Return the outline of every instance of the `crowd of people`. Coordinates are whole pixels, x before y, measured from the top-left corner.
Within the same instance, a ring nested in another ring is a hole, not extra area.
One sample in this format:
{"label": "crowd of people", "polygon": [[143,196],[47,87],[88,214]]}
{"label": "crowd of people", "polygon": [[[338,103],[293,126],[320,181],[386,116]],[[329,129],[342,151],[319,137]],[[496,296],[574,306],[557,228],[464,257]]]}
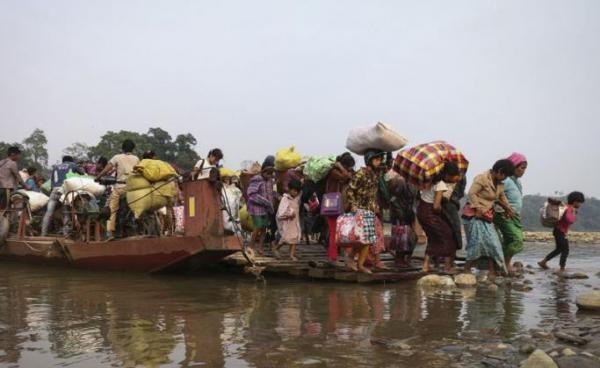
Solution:
{"label": "crowd of people", "polygon": [[[380,260],[381,253],[390,252],[395,255],[396,267],[411,267],[411,259],[421,228],[427,239],[422,271],[439,270],[451,274],[456,272],[455,259],[458,250],[465,248],[467,256],[463,271],[470,272],[475,267],[488,270],[490,279],[500,273],[509,275],[513,273],[513,258],[525,249],[521,214],[523,203],[522,179],[529,164],[524,154],[515,153],[494,163],[490,169],[476,176],[467,191],[466,177],[455,162],[447,161],[434,179],[418,187],[409,182],[395,170],[395,161],[391,153],[372,149],[363,154],[364,166],[357,169],[354,155],[348,152],[340,154],[324,179],[314,182],[304,176],[303,164],[284,170],[276,170],[275,156],[268,156],[252,174],[247,182],[232,174],[224,174],[219,179],[219,168],[225,154],[215,147],[190,170],[187,180],[223,180],[228,186],[237,186],[243,193],[252,224],[249,247],[262,254],[268,242],[275,257],[281,257],[282,246],[289,246],[289,258],[298,260],[296,248],[313,233],[318,233],[331,263],[341,267],[340,254],[343,258],[343,266],[358,272],[368,273],[389,268]],[[51,219],[60,200],[62,186],[68,172],[92,175],[99,179],[112,174],[116,180],[106,201],[110,216],[106,224],[106,237],[109,241],[114,235],[117,210],[124,195],[127,178],[140,160],[134,153],[135,143],[126,139],[122,145],[122,152],[109,159],[100,157],[94,165],[89,162],[76,163],[70,155],[63,157],[62,162],[51,169],[49,198],[40,233],[47,237]],[[26,175],[18,171],[19,149],[11,146],[5,159],[0,161],[0,209],[8,208],[12,192],[19,188],[39,192],[46,183],[33,168],[26,169]],[[560,254],[560,268],[564,271],[569,252],[568,231],[585,199],[581,192],[568,194],[566,211],[553,230],[557,248],[538,264],[546,269],[550,260]],[[367,226],[363,230],[373,234],[370,244],[342,244],[337,238],[339,217],[345,213],[358,214]],[[319,210],[325,198],[334,194],[340,197],[342,212],[322,216]],[[391,234],[386,242],[384,223],[391,224]],[[157,159],[153,152],[145,152],[142,158]],[[70,231],[66,217],[63,230],[65,236]],[[466,241],[463,245],[463,229]]]}

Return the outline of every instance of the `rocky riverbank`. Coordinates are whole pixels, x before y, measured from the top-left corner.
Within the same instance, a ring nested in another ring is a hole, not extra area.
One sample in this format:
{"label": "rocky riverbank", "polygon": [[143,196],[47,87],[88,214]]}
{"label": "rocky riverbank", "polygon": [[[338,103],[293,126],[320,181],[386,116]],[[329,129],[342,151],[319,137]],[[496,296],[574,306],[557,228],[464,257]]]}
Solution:
{"label": "rocky riverbank", "polygon": [[[462,339],[445,339],[430,346],[436,366],[444,366],[453,368],[474,367],[489,367],[496,368],[511,367],[534,368],[585,368],[600,367],[600,291],[591,291],[584,294],[587,298],[578,298],[579,311],[576,320],[568,319],[558,319],[543,328],[530,329],[509,338],[494,338],[492,334],[474,329],[464,331]],[[426,293],[465,293],[471,289],[471,293],[491,293],[495,295],[502,289],[526,293],[534,293],[540,281],[540,276],[551,275],[556,278],[552,283],[567,285],[574,281],[584,282],[591,277],[583,273],[554,274],[550,271],[541,271],[530,265],[523,265],[516,263],[517,276],[513,278],[498,278],[492,283],[484,277],[477,280],[473,275],[459,275],[454,277],[430,275],[425,277],[418,282],[419,287]],[[419,356],[418,347],[412,347],[409,341],[376,341],[371,343],[397,352],[402,356]],[[600,290],[589,285],[589,289]]]}
{"label": "rocky riverbank", "polygon": [[[572,243],[587,244],[600,244],[600,232],[569,232],[569,239]],[[554,241],[552,231],[542,232],[532,232],[526,231],[524,233],[526,242],[549,243]]]}

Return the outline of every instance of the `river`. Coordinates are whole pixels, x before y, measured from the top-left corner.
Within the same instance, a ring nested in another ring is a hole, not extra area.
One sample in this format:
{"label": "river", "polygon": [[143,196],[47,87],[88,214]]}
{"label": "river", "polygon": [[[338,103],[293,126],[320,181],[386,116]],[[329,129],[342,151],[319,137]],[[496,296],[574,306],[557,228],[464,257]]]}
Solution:
{"label": "river", "polygon": [[[520,292],[504,286],[495,291],[484,288],[451,292],[428,292],[418,289],[414,282],[379,285],[364,285],[269,278],[265,284],[256,282],[250,276],[222,274],[156,277],[31,266],[6,262],[0,263],[0,367],[160,367],[292,367],[296,366],[335,367],[446,367],[448,363],[441,352],[458,343],[462,344],[503,341],[532,329],[547,327],[559,321],[576,321],[579,317],[574,301],[576,293],[600,286],[597,275],[600,258],[600,246],[573,246],[569,263],[570,270],[587,273],[591,279],[558,281],[553,274],[535,269],[527,278],[532,281],[533,291]],[[529,245],[520,260],[533,265],[551,247],[544,245]],[[387,347],[375,341],[399,341],[417,348],[408,354]]]}

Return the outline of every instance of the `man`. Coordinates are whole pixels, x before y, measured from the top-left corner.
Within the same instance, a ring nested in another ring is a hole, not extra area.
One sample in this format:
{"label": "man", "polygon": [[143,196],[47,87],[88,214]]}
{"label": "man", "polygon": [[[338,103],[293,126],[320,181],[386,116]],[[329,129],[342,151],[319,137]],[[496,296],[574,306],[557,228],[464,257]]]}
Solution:
{"label": "man", "polygon": [[[62,188],[63,183],[68,172],[74,172],[80,174],[85,174],[84,170],[75,163],[73,157],[69,156],[63,156],[61,164],[54,165],[50,180],[51,180],[51,192],[49,201],[47,205],[47,209],[42,222],[42,236],[48,236],[48,229],[53,215],[57,205],[58,204],[63,193]],[[68,237],[70,230],[70,220],[69,211],[63,209],[63,235]]]}
{"label": "man", "polygon": [[192,170],[191,175],[192,180],[200,180],[209,179],[210,175],[211,169],[219,167],[219,163],[224,157],[223,153],[220,149],[216,148],[209,151],[207,159],[201,159],[197,162]]}
{"label": "man", "polygon": [[10,197],[12,193],[20,183],[27,190],[31,189],[23,180],[18,170],[17,163],[21,154],[20,148],[13,146],[8,148],[7,156],[8,157],[0,161],[0,210],[8,209],[10,206]]}
{"label": "man", "polygon": [[113,188],[109,198],[110,217],[107,223],[107,240],[113,240],[116,227],[116,219],[121,197],[126,194],[126,182],[129,175],[133,170],[134,166],[138,164],[140,160],[133,152],[135,145],[133,141],[126,139],[122,145],[122,153],[118,154],[111,158],[107,165],[102,169],[96,177],[98,179],[114,170],[116,171],[117,183]]}

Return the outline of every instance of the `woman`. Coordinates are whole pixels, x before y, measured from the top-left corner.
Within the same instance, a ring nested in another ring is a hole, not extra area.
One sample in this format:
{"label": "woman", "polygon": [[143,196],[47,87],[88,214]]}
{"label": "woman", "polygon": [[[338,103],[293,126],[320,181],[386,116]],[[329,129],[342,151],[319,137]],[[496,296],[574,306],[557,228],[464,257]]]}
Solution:
{"label": "woman", "polygon": [[[379,202],[379,188],[382,177],[382,166],[385,155],[385,152],[378,150],[368,150],[364,155],[366,167],[361,168],[352,179],[347,190],[347,198],[348,206],[353,213],[359,210],[371,211],[377,217],[381,217],[381,212]],[[379,259],[379,254],[383,251],[385,247],[382,241],[377,241],[376,243],[353,249],[348,262],[349,267],[364,273],[371,273],[371,270],[365,267],[365,263],[370,252],[373,259],[374,267],[378,269],[387,269]],[[355,267],[354,258],[358,252],[358,267]],[[381,222],[375,218],[375,227],[381,227]]]}
{"label": "woman", "polygon": [[468,194],[468,201],[463,213],[463,219],[467,240],[467,261],[465,265],[465,272],[469,273],[476,260],[487,258],[489,274],[487,279],[494,280],[498,270],[506,271],[503,252],[501,243],[493,224],[494,205],[496,201],[504,210],[504,217],[513,218],[513,211],[505,195],[503,181],[514,174],[514,165],[510,160],[504,159],[496,162],[492,169],[475,177]]}
{"label": "woman", "polygon": [[520,178],[524,175],[528,165],[527,159],[524,155],[515,152],[507,158],[515,165],[514,175],[504,180],[504,193],[514,213],[512,218],[507,218],[501,208],[497,208],[494,218],[494,222],[502,237],[502,242],[506,268],[509,275],[513,275],[512,259],[515,255],[523,251],[524,245],[524,237],[520,214],[523,206],[523,192]]}
{"label": "woman", "polygon": [[[353,176],[355,161],[352,155],[348,152],[346,152],[336,158],[336,162],[333,168],[329,173],[326,179],[326,184],[325,193],[342,193],[342,201],[344,201],[344,194],[349,183]],[[338,216],[327,216],[326,218],[328,226],[328,257],[331,262],[336,262],[338,253],[336,235],[336,224]],[[343,203],[342,208],[345,208],[345,203]]]}
{"label": "woman", "polygon": [[454,272],[453,267],[453,261],[457,246],[452,226],[442,213],[442,201],[445,193],[448,192],[451,194],[456,183],[460,181],[461,177],[459,168],[456,162],[446,162],[442,171],[433,182],[429,184],[427,189],[421,190],[421,199],[417,211],[417,217],[426,234],[428,240],[423,267],[423,272],[430,272],[430,261],[432,257],[443,258],[445,263],[445,271],[449,273]]}

